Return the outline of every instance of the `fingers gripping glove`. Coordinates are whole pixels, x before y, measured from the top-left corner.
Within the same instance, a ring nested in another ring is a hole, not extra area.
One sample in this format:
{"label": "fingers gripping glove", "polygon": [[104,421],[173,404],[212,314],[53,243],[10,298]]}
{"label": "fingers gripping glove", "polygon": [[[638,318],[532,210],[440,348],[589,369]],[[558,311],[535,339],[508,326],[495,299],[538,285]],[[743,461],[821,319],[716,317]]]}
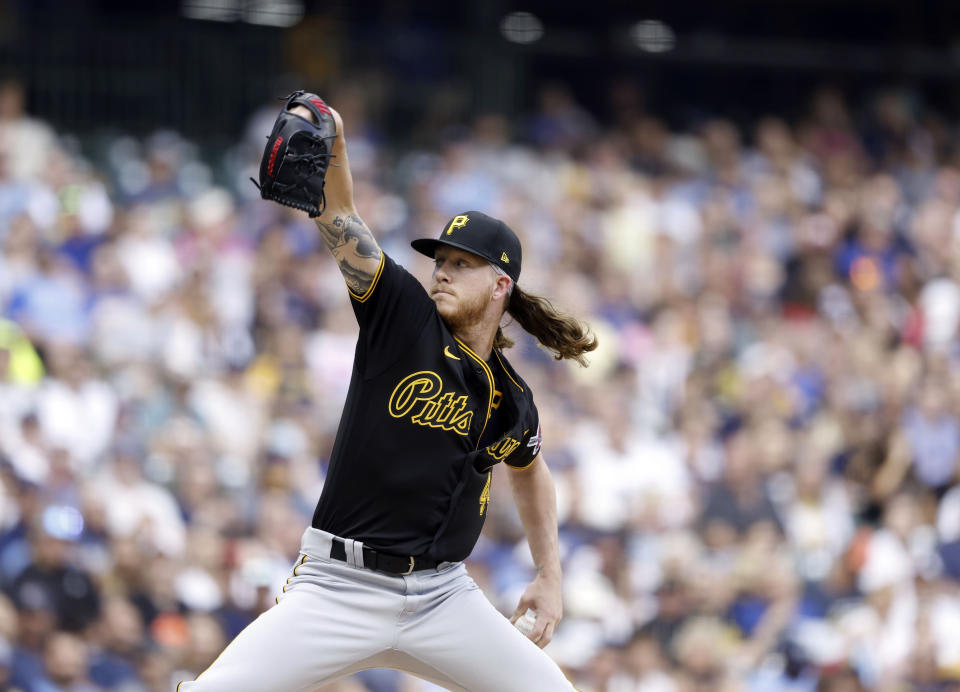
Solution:
{"label": "fingers gripping glove", "polygon": [[[301,90],[290,94],[283,109],[277,118],[265,148],[259,171],[259,184],[255,181],[263,199],[270,200],[308,212],[310,217],[316,217],[322,214],[325,207],[324,182],[336,133],[335,121],[324,101],[315,95]],[[289,111],[296,106],[303,106],[310,110],[316,118],[318,125]]]}

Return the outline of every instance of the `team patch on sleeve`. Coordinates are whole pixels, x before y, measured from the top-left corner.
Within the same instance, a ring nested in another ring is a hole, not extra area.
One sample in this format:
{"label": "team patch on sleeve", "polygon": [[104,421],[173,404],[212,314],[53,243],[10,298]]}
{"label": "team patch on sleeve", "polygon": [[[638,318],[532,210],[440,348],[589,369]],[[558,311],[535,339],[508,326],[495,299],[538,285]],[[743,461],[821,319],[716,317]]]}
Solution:
{"label": "team patch on sleeve", "polygon": [[536,433],[527,437],[529,430],[525,430],[520,440],[527,439],[526,445],[522,448],[520,442],[516,442],[508,458],[504,458],[505,463],[512,468],[517,469],[524,469],[530,466],[540,451],[542,437],[540,427],[538,423]]}
{"label": "team patch on sleeve", "polygon": [[539,454],[542,442],[542,436],[541,427],[538,421],[536,433],[530,437],[527,443],[527,447],[532,449],[530,456],[534,458]]}

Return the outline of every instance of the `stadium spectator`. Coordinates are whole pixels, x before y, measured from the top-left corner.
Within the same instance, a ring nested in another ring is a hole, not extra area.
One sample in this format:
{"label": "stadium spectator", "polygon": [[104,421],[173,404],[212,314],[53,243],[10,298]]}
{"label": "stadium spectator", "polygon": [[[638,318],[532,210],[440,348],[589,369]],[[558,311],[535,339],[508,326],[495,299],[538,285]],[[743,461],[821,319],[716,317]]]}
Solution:
{"label": "stadium spectator", "polygon": [[[379,99],[346,88],[346,107],[363,114],[365,133],[351,140],[360,211],[384,231],[384,249],[403,262],[408,239],[442,223],[451,207],[484,207],[506,219],[544,261],[528,280],[578,313],[589,314],[602,343],[589,370],[543,368],[548,357],[520,334],[511,356],[552,403],[541,412],[558,490],[566,615],[548,649],[583,692],[719,690],[946,690],[960,672],[960,484],[960,362],[955,344],[960,317],[960,181],[949,128],[894,89],[861,104],[834,88],[817,91],[799,121],[758,112],[750,123],[709,114],[688,129],[667,121],[622,82],[612,91],[614,122],[604,125],[562,84],[545,85],[529,118],[476,114],[458,119],[458,93],[424,111],[406,150],[388,150],[377,135]],[[318,247],[303,216],[253,198],[248,189],[182,185],[205,168],[196,147],[176,133],[116,139],[109,152],[88,161],[58,145],[45,125],[23,115],[22,87],[0,88],[0,587],[0,670],[20,689],[161,690],[204,669],[221,646],[271,603],[297,555],[298,533],[322,485],[354,347],[338,269]],[[504,479],[495,476],[487,523],[470,569],[495,604],[509,608],[533,566],[519,545],[518,516],[497,498]],[[431,688],[397,674],[377,672],[338,683],[341,690],[417,692]],[[257,146],[247,141],[231,155],[244,171],[256,167]],[[39,148],[8,144],[10,127],[23,128]],[[231,168],[221,180],[246,179]]]}

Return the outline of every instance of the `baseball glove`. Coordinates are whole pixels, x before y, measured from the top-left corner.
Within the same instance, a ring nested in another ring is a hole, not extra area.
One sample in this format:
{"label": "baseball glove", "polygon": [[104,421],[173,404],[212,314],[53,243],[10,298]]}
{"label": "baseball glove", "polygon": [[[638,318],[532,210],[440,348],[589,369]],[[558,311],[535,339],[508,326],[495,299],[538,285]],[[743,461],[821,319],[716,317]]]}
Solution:
{"label": "baseball glove", "polygon": [[[286,104],[276,120],[266,145],[259,170],[259,183],[251,178],[260,191],[262,198],[305,211],[312,217],[321,216],[325,207],[324,183],[334,139],[337,135],[335,122],[329,108],[318,96],[301,90],[286,96]],[[297,106],[304,106],[316,117],[318,125],[289,111]]]}

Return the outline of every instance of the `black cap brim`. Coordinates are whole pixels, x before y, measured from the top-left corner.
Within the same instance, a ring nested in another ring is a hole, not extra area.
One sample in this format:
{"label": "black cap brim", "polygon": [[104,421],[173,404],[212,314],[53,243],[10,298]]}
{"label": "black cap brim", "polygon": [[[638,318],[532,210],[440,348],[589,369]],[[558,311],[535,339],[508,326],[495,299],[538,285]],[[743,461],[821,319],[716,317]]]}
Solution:
{"label": "black cap brim", "polygon": [[481,257],[489,262],[496,263],[496,259],[486,255],[477,252],[476,249],[459,243],[444,240],[423,238],[411,241],[411,245],[417,252],[434,259],[436,247],[443,245],[463,250],[477,256]]}

